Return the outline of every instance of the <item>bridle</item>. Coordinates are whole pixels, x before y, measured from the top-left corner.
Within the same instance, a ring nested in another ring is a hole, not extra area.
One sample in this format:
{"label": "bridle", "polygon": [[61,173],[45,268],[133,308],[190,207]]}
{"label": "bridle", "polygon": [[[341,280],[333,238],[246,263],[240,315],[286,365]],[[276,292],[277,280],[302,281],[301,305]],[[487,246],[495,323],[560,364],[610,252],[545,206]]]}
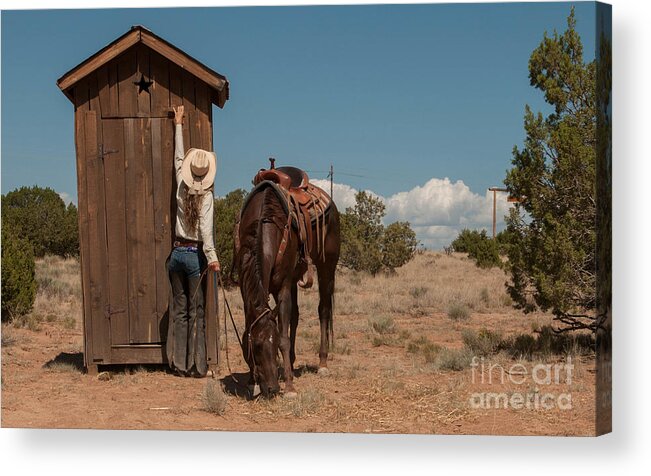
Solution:
{"label": "bridle", "polygon": [[272,310],[268,307],[257,316],[251,324],[246,331],[247,338],[248,344],[248,348],[247,353],[251,362],[253,363],[253,372],[254,384],[257,384],[257,365],[254,354],[253,350],[252,331],[255,326],[261,319],[267,315],[272,313]]}

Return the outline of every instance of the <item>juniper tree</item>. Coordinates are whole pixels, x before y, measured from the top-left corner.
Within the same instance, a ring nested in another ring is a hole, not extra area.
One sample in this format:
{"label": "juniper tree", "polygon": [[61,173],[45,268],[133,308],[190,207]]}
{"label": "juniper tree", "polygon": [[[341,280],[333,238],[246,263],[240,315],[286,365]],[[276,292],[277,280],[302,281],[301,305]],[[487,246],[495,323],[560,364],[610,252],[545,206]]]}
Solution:
{"label": "juniper tree", "polygon": [[543,92],[546,101],[554,110],[546,117],[540,112],[534,113],[527,104],[523,123],[526,134],[523,148],[513,147],[512,169],[507,172],[505,183],[511,195],[519,197],[520,201],[507,217],[507,229],[510,235],[508,252],[511,283],[506,286],[517,307],[527,312],[537,309],[551,310],[562,329],[595,328],[596,283],[595,256],[596,237],[595,232],[596,206],[595,192],[596,148],[596,61],[584,62],[582,42],[576,30],[576,20],[573,8],[567,20],[567,30],[561,34],[546,35],[531,55],[529,62],[529,76],[531,85]]}

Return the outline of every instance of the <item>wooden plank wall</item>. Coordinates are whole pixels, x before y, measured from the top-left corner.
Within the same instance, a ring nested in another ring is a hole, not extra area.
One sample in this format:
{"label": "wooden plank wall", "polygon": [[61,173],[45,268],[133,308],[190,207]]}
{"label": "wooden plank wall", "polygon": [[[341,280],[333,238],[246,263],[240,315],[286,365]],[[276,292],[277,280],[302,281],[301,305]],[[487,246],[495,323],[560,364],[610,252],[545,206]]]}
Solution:
{"label": "wooden plank wall", "polygon": [[107,276],[106,227],[104,198],[104,166],[99,153],[99,146],[102,142],[102,135],[100,115],[96,111],[97,84],[92,77],[81,81],[75,89],[75,113],[77,157],[80,245],[80,251],[82,266],[82,289],[84,312],[84,327],[87,338],[86,349],[86,365],[92,365],[110,357],[110,341],[107,288],[106,283]]}
{"label": "wooden plank wall", "polygon": [[130,343],[139,343],[160,342],[158,334],[158,324],[156,312],[156,267],[154,247],[153,184],[151,137],[151,119],[140,118],[124,119],[126,202],[127,232],[128,266],[127,273],[129,284]]}
{"label": "wooden plank wall", "polygon": [[[188,114],[198,112],[199,119],[194,124],[200,134],[208,135],[212,118],[212,106],[210,89],[208,85],[146,46],[139,43],[93,73],[97,78],[99,86],[99,97],[102,118],[122,118],[147,117],[172,118],[172,106],[183,104]],[[138,93],[137,83],[142,76],[153,83],[149,88],[149,93],[144,92]],[[203,142],[200,138],[196,141],[188,137],[187,144],[201,144],[205,147],[212,143],[212,139]]]}
{"label": "wooden plank wall", "polygon": [[86,155],[86,144],[85,133],[86,125],[84,103],[78,106],[85,95],[86,106],[88,95],[86,87],[84,94],[83,84],[76,88],[75,99],[79,102],[75,104],[75,134],[76,156],[78,203],[78,218],[80,249],[80,263],[82,279],[81,285],[82,290],[84,344],[84,360],[87,367],[93,364],[93,353],[94,349],[92,335],[92,313],[90,304],[89,265],[89,246],[88,225]]}
{"label": "wooden plank wall", "polygon": [[[212,130],[212,105],[209,86],[143,44],[131,48],[75,85],[76,131],[80,239],[84,309],[85,351],[88,365],[101,358],[105,364],[123,354],[130,344],[154,344],[164,342],[167,332],[162,324],[167,321],[169,288],[166,264],[174,238],[176,202],[176,183],[173,166],[173,124],[171,106],[185,105],[186,115],[183,128],[185,148],[196,147],[213,151]],[[217,362],[218,325],[210,320],[207,325],[209,363],[214,366]],[[207,319],[215,311],[212,282],[208,279],[206,300]],[[137,83],[143,73],[146,80],[153,81],[148,92],[138,92]],[[100,146],[109,153],[100,158]],[[155,352],[146,359],[156,359]]]}
{"label": "wooden plank wall", "polygon": [[102,123],[104,146],[105,150],[110,151],[104,158],[107,232],[108,276],[109,310],[111,341],[112,345],[129,343],[129,320],[127,256],[126,199],[125,157],[124,130],[123,121],[118,119],[104,119]]}

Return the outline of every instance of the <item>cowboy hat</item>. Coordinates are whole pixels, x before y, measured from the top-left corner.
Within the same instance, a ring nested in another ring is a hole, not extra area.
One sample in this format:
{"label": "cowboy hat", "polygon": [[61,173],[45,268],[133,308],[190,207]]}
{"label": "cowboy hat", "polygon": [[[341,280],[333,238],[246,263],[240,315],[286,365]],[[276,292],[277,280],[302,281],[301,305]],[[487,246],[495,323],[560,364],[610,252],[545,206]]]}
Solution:
{"label": "cowboy hat", "polygon": [[201,195],[207,191],[213,184],[216,172],[216,153],[207,151],[201,149],[191,148],[185,154],[181,168],[181,178],[187,186],[190,194],[197,194]]}

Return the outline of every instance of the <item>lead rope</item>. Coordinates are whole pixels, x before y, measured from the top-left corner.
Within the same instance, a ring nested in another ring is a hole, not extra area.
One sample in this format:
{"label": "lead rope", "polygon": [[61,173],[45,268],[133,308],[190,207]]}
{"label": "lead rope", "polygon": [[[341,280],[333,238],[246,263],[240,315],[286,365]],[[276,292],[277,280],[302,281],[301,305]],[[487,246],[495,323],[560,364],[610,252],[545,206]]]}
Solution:
{"label": "lead rope", "polygon": [[[227,310],[230,316],[231,322],[241,348],[242,346],[242,342],[238,331],[225,293],[225,289],[221,275],[221,272],[216,272],[217,276],[217,279],[213,281],[215,288],[216,288],[218,280],[220,288],[221,286],[224,303],[223,317],[224,325],[225,349],[227,365],[228,370],[235,382],[239,384],[240,383],[232,371],[230,364],[228,344],[228,338],[226,314]],[[216,304],[218,300],[218,294],[217,289],[214,290]]]}
{"label": "lead rope", "polygon": [[[226,296],[221,273],[217,273],[217,279],[222,290],[222,294],[225,305],[223,313],[225,342],[227,367],[229,372],[236,383],[241,385],[239,381],[235,376],[231,368],[230,364],[228,347],[227,328],[226,311],[228,313],[240,347],[242,347],[242,342],[236,325]],[[254,355],[252,351],[252,329],[259,320],[272,311],[268,308],[261,313],[253,322],[247,331],[248,339],[248,355],[253,364],[254,378],[255,379],[256,370],[257,366]],[[215,299],[217,304],[218,294],[215,289]],[[214,286],[217,286],[217,280],[213,281]]]}

